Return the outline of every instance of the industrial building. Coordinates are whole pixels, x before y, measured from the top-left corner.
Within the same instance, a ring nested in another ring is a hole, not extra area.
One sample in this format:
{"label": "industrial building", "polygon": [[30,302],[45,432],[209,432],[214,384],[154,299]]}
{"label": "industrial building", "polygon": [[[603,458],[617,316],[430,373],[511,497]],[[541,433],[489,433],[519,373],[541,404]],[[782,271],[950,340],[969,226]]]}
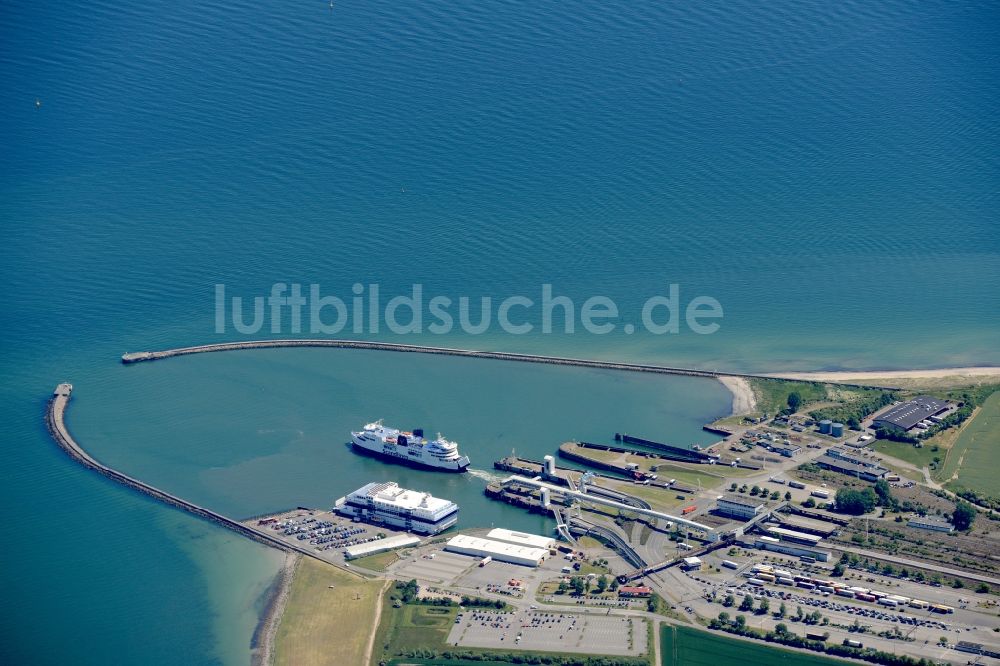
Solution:
{"label": "industrial building", "polygon": [[619,596],[624,597],[649,597],[652,593],[652,589],[646,586],[621,586],[618,591]]}
{"label": "industrial building", "polygon": [[556,540],[550,537],[519,532],[514,531],[503,528],[494,528],[488,533],[486,538],[507,543],[531,547],[536,548],[549,549],[556,546]]}
{"label": "industrial building", "polygon": [[727,494],[717,499],[715,510],[720,514],[731,517],[741,519],[748,520],[753,518],[763,510],[765,506],[765,502],[754,497],[746,497],[734,494]]}
{"label": "industrial building", "polygon": [[401,534],[389,537],[347,547],[344,552],[346,559],[353,559],[386,551],[408,546],[414,546],[420,544],[420,539],[412,535]]}
{"label": "industrial building", "polygon": [[772,535],[783,541],[814,547],[822,540],[822,537],[815,535],[779,527],[768,526],[762,526]]}
{"label": "industrial building", "polygon": [[819,467],[865,480],[873,482],[883,479],[889,474],[889,470],[881,467],[876,463],[851,457],[837,449],[830,449],[828,452],[814,461]]}
{"label": "industrial building", "polygon": [[395,482],[372,482],[336,501],[334,508],[336,513],[370,523],[387,525],[394,528],[426,534],[436,534],[452,526],[457,522],[459,509],[458,505],[448,500],[433,497],[427,493],[400,488]]}
{"label": "industrial building", "polygon": [[550,552],[546,549],[512,544],[494,540],[464,535],[457,535],[449,540],[445,548],[447,551],[484,558],[489,557],[497,561],[534,567],[539,566]]}
{"label": "industrial building", "polygon": [[791,458],[801,450],[801,446],[786,444],[774,444],[769,447],[772,452],[777,453],[782,456]]}
{"label": "industrial building", "polygon": [[751,544],[746,544],[759,549],[801,557],[809,557],[822,562],[826,562],[830,560],[832,556],[830,551],[818,548],[781,541],[777,538],[768,536],[760,536]]}
{"label": "industrial building", "polygon": [[929,423],[939,422],[941,415],[951,409],[951,404],[946,401],[928,396],[919,396],[909,401],[896,406],[875,418],[872,427],[889,429],[902,433],[918,428],[923,424],[923,429],[927,429]]}
{"label": "industrial building", "polygon": [[929,517],[914,517],[909,520],[907,524],[908,527],[951,533],[955,530],[952,524],[941,519]]}

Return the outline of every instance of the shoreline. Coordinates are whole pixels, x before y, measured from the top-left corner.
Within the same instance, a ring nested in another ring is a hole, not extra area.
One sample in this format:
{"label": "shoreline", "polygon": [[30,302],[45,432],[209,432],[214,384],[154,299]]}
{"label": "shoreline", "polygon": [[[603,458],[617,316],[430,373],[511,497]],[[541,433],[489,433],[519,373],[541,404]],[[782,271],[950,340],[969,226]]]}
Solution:
{"label": "shoreline", "polygon": [[274,582],[269,588],[264,608],[254,632],[251,648],[251,666],[270,666],[274,660],[276,635],[287,605],[293,580],[302,556],[294,553],[286,553],[282,566]]}
{"label": "shoreline", "polygon": [[756,397],[747,379],[742,377],[729,377],[727,376],[718,378],[721,383],[729,390],[732,396],[731,416],[739,416],[752,413],[757,410],[757,406]]}
{"label": "shoreline", "polygon": [[788,379],[808,381],[835,382],[854,380],[899,379],[936,379],[948,377],[1000,377],[1000,366],[971,366],[934,369],[919,370],[831,371],[771,373],[766,376],[778,379]]}

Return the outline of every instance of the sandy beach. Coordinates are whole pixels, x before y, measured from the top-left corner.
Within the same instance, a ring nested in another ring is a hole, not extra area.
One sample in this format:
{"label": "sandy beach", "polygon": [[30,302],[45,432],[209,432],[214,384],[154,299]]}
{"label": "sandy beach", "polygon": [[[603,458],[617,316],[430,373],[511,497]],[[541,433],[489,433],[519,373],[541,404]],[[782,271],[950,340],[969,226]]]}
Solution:
{"label": "sandy beach", "polygon": [[293,553],[287,553],[281,570],[278,575],[254,636],[255,644],[251,657],[251,666],[268,666],[273,663],[275,638],[289,595],[293,578],[301,555]]}
{"label": "sandy beach", "polygon": [[729,389],[733,396],[732,405],[732,415],[740,415],[752,413],[756,411],[756,400],[752,389],[747,379],[740,377],[732,377],[724,376],[719,378],[720,382]]}
{"label": "sandy beach", "polygon": [[994,376],[1000,376],[1000,367],[982,366],[978,367],[950,368],[925,370],[844,371],[789,373],[776,373],[768,376],[815,381],[836,381],[885,379],[914,378],[971,377]]}

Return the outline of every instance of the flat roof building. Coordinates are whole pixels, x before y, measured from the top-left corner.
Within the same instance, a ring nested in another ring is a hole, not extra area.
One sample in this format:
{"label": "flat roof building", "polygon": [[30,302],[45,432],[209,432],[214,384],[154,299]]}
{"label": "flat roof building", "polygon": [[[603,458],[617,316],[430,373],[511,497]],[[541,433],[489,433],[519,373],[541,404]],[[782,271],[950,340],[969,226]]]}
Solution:
{"label": "flat roof building", "polygon": [[347,547],[344,551],[346,559],[353,559],[403,547],[417,545],[421,542],[417,536],[402,534],[393,536],[383,539],[379,539],[366,543],[358,544]]}
{"label": "flat roof building", "polygon": [[686,570],[700,570],[702,566],[702,560],[697,557],[687,557],[682,559],[682,568]]}
{"label": "flat roof building", "polygon": [[771,534],[783,541],[787,541],[797,543],[804,545],[815,546],[821,541],[822,537],[810,534],[795,531],[780,527],[776,527],[766,526],[765,529]]}
{"label": "flat roof building", "polygon": [[801,446],[794,445],[774,444],[769,448],[774,452],[785,457],[792,457],[801,450]]}
{"label": "flat roof building", "polygon": [[820,467],[865,480],[874,482],[884,478],[890,471],[877,465],[873,466],[859,464],[850,460],[849,458],[840,458],[826,454],[813,461]]}
{"label": "flat roof building", "polygon": [[922,421],[933,416],[937,416],[949,409],[950,404],[946,401],[928,396],[918,396],[909,401],[896,406],[874,419],[873,426],[877,428],[882,427],[891,429],[901,432],[909,431]]}
{"label": "flat roof building", "polygon": [[508,543],[536,548],[541,548],[548,549],[556,546],[556,540],[550,537],[519,532],[503,528],[494,528],[488,533],[486,538]]}
{"label": "flat roof building", "polygon": [[372,482],[362,487],[345,497],[338,499],[334,507],[337,513],[373,524],[383,524],[396,528],[426,534],[436,534],[452,526],[457,522],[459,508],[457,504],[445,499],[433,497],[428,493],[404,489],[394,482]]}
{"label": "flat roof building", "polygon": [[533,567],[539,566],[549,554],[547,549],[523,546],[487,539],[465,535],[458,535],[448,540],[445,550],[477,557],[491,557],[493,560]]}
{"label": "flat roof building", "polygon": [[926,516],[924,517],[915,517],[910,519],[907,524],[908,527],[951,533],[955,530],[952,524],[941,519]]}
{"label": "flat roof building", "polygon": [[801,557],[809,557],[813,558],[817,561],[827,562],[831,559],[832,555],[831,551],[813,547],[781,541],[773,537],[761,536],[756,539],[754,546],[759,549]]}
{"label": "flat roof building", "polygon": [[619,596],[626,597],[649,597],[652,593],[652,589],[646,586],[623,586],[618,589]]}
{"label": "flat roof building", "polygon": [[718,499],[716,503],[716,511],[720,514],[736,518],[745,519],[752,519],[763,510],[765,506],[765,502],[754,497],[746,497],[735,494],[727,494]]}

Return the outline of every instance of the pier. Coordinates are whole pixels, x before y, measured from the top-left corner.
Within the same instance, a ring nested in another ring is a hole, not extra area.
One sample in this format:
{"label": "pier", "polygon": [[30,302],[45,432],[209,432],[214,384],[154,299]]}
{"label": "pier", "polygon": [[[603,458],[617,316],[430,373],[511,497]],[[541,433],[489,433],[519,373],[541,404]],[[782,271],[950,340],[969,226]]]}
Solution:
{"label": "pier", "polygon": [[321,557],[314,551],[280,539],[275,535],[225,516],[148,484],[105,465],[93,457],[74,439],[65,422],[65,415],[74,389],[70,383],[61,383],[55,389],[47,407],[45,420],[47,428],[57,445],[75,461],[105,477],[168,505],[185,511],[203,519],[232,530],[243,536],[268,546],[287,552],[292,551],[338,567],[337,564]]}
{"label": "pier", "polygon": [[[505,352],[460,349],[454,348],[342,339],[276,339],[239,342],[218,343],[154,351],[131,352],[121,355],[122,364],[133,364],[192,354],[254,349],[300,347],[319,347],[417,353],[478,358],[625,371],[713,378],[725,377],[754,378],[768,380],[780,380],[780,377],[748,373],[742,373],[675,367],[652,364],[644,364]],[[840,383],[836,385],[859,388],[872,388],[894,391],[900,388],[859,384]]]}

